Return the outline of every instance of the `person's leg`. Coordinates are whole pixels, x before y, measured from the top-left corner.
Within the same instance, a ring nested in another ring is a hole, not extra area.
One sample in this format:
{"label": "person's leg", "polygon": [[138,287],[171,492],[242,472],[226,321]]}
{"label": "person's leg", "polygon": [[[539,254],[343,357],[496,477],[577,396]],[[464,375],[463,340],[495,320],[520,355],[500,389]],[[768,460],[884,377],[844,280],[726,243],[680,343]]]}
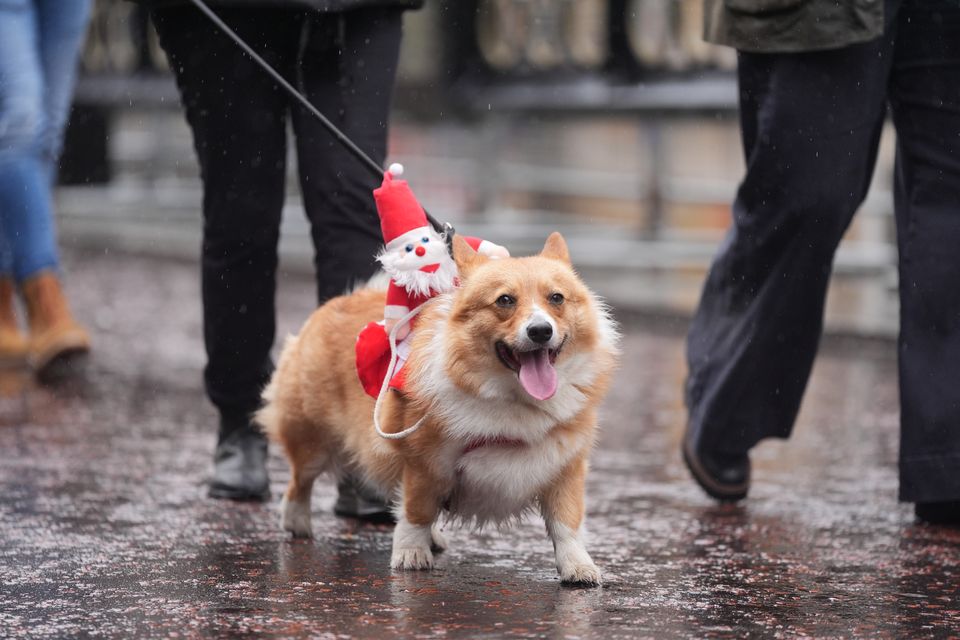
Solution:
{"label": "person's leg", "polygon": [[[265,467],[266,441],[250,423],[251,414],[260,406],[260,394],[273,369],[270,353],[275,333],[275,278],[280,219],[284,196],[287,98],[269,77],[199,11],[189,6],[154,10],[153,19],[176,76],[188,121],[192,130],[204,188],[203,203],[202,285],[205,343],[208,359],[204,377],[208,396],[222,415],[211,495],[215,497],[255,498],[267,496],[268,486]],[[299,12],[268,9],[217,10],[229,25],[276,68],[289,76],[293,72],[299,31]]]}
{"label": "person's leg", "polygon": [[821,334],[824,301],[835,249],[868,187],[884,116],[891,36],[876,41],[833,51],[796,54],[741,54],[739,70],[742,130],[747,169],[733,205],[733,224],[711,267],[687,340],[689,375],[685,391],[689,417],[684,453],[689,467],[704,489],[719,500],[744,498],[750,481],[747,451],[764,437],[788,437],[797,413]]}
{"label": "person's leg", "polygon": [[901,324],[899,346],[901,413],[900,500],[918,502],[918,515],[925,519],[937,519],[935,513],[924,514],[932,502],[940,505],[941,515],[960,523],[960,394],[957,390],[960,377],[960,253],[960,46],[960,7],[954,1],[905,2],[900,18],[890,93],[898,136],[895,197],[900,265]]}
{"label": "person's leg", "polygon": [[63,136],[67,121],[77,74],[79,56],[86,32],[91,10],[91,0],[73,0],[67,4],[59,0],[34,0],[37,10],[37,25],[40,38],[40,58],[45,82],[44,93],[44,125],[40,133],[40,150],[47,163],[48,176],[52,184],[56,176],[56,168],[62,148]]}
{"label": "person's leg", "polygon": [[26,0],[16,2],[0,3],[0,280],[6,293],[2,298],[0,352],[4,361],[19,362],[27,358],[28,345],[20,331],[14,312],[13,255],[11,243],[18,218],[26,217],[30,211],[49,210],[48,193],[45,188],[35,143],[41,126],[42,110],[42,74],[37,45],[36,14],[32,3]]}
{"label": "person's leg", "polygon": [[[371,8],[330,15],[317,15],[308,23],[301,58],[301,84],[308,99],[376,162],[382,164],[385,158],[390,104],[401,35],[401,11],[394,9]],[[307,110],[294,106],[293,121],[297,145],[301,189],[314,243],[318,304],[344,292],[351,286],[367,279],[378,269],[374,257],[383,241],[372,191],[379,183]],[[339,482],[335,512],[341,515],[377,520],[392,520],[392,512],[387,501],[365,486],[357,474],[347,473]]]}
{"label": "person's leg", "polygon": [[9,256],[5,261],[19,280],[37,270],[57,268],[58,259],[53,230],[52,204],[48,168],[49,161],[41,151],[40,136],[44,126],[44,79],[39,53],[39,41],[36,25],[36,14],[33,10],[9,8],[0,3],[0,203],[0,222]]}
{"label": "person's leg", "polygon": [[22,219],[12,243],[14,258],[14,271],[26,303],[30,324],[30,346],[33,363],[40,377],[45,378],[65,369],[59,366],[72,356],[89,351],[89,335],[73,318],[59,279],[59,260],[50,194],[52,190],[77,73],[78,59],[90,14],[90,0],[63,3],[53,0],[35,0],[37,15],[38,52],[43,76],[43,108],[41,125],[36,142],[47,206]]}
{"label": "person's leg", "polygon": [[[377,163],[382,164],[386,155],[387,125],[401,34],[401,10],[372,8],[312,18],[301,56],[301,81],[307,98]],[[369,278],[377,269],[374,257],[383,241],[372,192],[380,184],[314,117],[301,108],[294,108],[293,115],[304,205],[311,224],[319,302],[343,293],[351,286]]]}
{"label": "person's leg", "polygon": [[[82,0],[66,3],[49,0],[23,2],[23,9],[0,3],[0,29],[11,30],[0,34],[0,41],[4,50],[0,83],[7,85],[6,79],[12,80],[14,96],[1,89],[12,101],[11,108],[18,103],[32,112],[30,125],[8,129],[11,134],[20,129],[20,140],[4,146],[5,152],[21,156],[8,167],[19,187],[18,202],[3,209],[4,228],[10,239],[16,279],[22,281],[43,270],[57,271],[59,264],[50,191],[56,162],[60,153],[63,133],[75,81],[78,55],[89,15],[89,2]],[[19,14],[19,19],[11,19],[5,14]],[[6,53],[11,50],[17,53],[7,58]]]}
{"label": "person's leg", "polygon": [[0,150],[0,222],[14,277],[20,286],[27,306],[30,328],[29,353],[40,378],[50,377],[64,360],[89,349],[89,335],[74,320],[61,287],[58,274],[59,260],[54,229],[51,197],[53,165],[59,153],[65,117],[72,93],[77,57],[89,13],[87,2],[72,3],[67,7],[54,7],[47,1],[33,2],[11,2],[0,5],[0,41],[4,50],[0,70],[4,108]]}

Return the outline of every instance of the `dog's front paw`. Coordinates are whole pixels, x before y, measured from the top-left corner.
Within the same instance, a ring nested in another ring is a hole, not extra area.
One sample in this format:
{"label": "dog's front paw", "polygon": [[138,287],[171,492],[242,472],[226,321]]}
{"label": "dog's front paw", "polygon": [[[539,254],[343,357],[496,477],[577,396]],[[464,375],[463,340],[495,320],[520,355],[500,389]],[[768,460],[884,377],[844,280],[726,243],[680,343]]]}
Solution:
{"label": "dog's front paw", "polygon": [[578,531],[566,526],[561,523],[548,519],[547,524],[548,532],[553,540],[555,549],[556,566],[562,582],[566,584],[593,585],[600,585],[602,581],[601,572],[584,547]]}
{"label": "dog's front paw", "polygon": [[433,568],[433,554],[429,547],[407,547],[393,550],[391,561],[391,568],[398,570],[428,570]]}
{"label": "dog's front paw", "polygon": [[309,504],[304,504],[300,502],[289,501],[285,495],[280,505],[281,521],[281,525],[283,529],[292,533],[294,537],[312,537],[311,515]]}
{"label": "dog's front paw", "polygon": [[399,570],[424,570],[431,569],[433,565],[433,554],[430,549],[433,542],[432,532],[433,528],[431,524],[418,525],[410,523],[405,516],[401,516],[394,530],[393,549],[391,560],[391,568]]}
{"label": "dog's front paw", "polygon": [[587,585],[598,586],[602,584],[602,575],[600,569],[591,561],[587,562],[571,563],[562,567],[558,567],[562,583],[566,584]]}

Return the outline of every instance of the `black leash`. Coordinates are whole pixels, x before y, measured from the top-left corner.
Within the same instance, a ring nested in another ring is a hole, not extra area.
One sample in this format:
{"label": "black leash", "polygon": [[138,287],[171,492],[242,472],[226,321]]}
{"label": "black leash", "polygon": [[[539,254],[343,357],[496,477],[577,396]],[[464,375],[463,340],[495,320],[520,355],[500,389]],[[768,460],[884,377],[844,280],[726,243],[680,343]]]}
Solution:
{"label": "black leash", "polygon": [[[190,0],[190,2],[209,18],[217,27],[231,39],[282,87],[305,108],[322,123],[325,128],[378,180],[383,179],[383,168],[361,149],[278,72],[232,30],[221,18],[215,14],[203,0]],[[449,223],[441,223],[424,209],[428,221],[438,233],[446,234],[448,248],[452,254],[452,240],[455,230]]]}

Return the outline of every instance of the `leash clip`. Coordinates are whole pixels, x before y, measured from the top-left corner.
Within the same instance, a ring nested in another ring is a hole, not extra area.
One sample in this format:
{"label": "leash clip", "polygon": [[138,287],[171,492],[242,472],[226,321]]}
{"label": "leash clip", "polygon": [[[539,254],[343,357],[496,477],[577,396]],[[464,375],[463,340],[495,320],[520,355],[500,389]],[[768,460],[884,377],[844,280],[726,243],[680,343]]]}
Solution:
{"label": "leash clip", "polygon": [[453,237],[456,232],[454,227],[448,222],[444,222],[442,227],[448,252],[451,258],[453,258]]}

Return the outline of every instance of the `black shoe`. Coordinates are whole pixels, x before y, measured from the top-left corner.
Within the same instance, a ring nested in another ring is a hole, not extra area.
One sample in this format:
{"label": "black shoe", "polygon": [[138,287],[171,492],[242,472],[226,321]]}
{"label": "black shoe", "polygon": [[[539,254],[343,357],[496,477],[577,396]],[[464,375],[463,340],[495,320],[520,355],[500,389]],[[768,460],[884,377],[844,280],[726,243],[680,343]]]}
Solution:
{"label": "black shoe", "polygon": [[220,499],[262,501],[270,498],[269,483],[266,466],[267,458],[267,437],[249,423],[242,426],[231,429],[221,428],[221,436],[214,455],[214,472],[208,492],[209,497]]}
{"label": "black shoe", "polygon": [[940,501],[938,502],[917,502],[915,505],[915,514],[918,520],[931,524],[944,525],[960,525],[960,501]]}
{"label": "black shoe", "polygon": [[367,487],[353,476],[348,474],[338,482],[338,498],[334,506],[334,513],[339,516],[350,517],[372,522],[394,523],[395,519],[390,502]]}
{"label": "black shoe", "polygon": [[745,453],[739,454],[728,454],[703,450],[696,450],[689,437],[685,437],[682,449],[684,461],[696,481],[707,494],[720,501],[733,502],[744,499],[749,489],[751,468],[749,456]]}

